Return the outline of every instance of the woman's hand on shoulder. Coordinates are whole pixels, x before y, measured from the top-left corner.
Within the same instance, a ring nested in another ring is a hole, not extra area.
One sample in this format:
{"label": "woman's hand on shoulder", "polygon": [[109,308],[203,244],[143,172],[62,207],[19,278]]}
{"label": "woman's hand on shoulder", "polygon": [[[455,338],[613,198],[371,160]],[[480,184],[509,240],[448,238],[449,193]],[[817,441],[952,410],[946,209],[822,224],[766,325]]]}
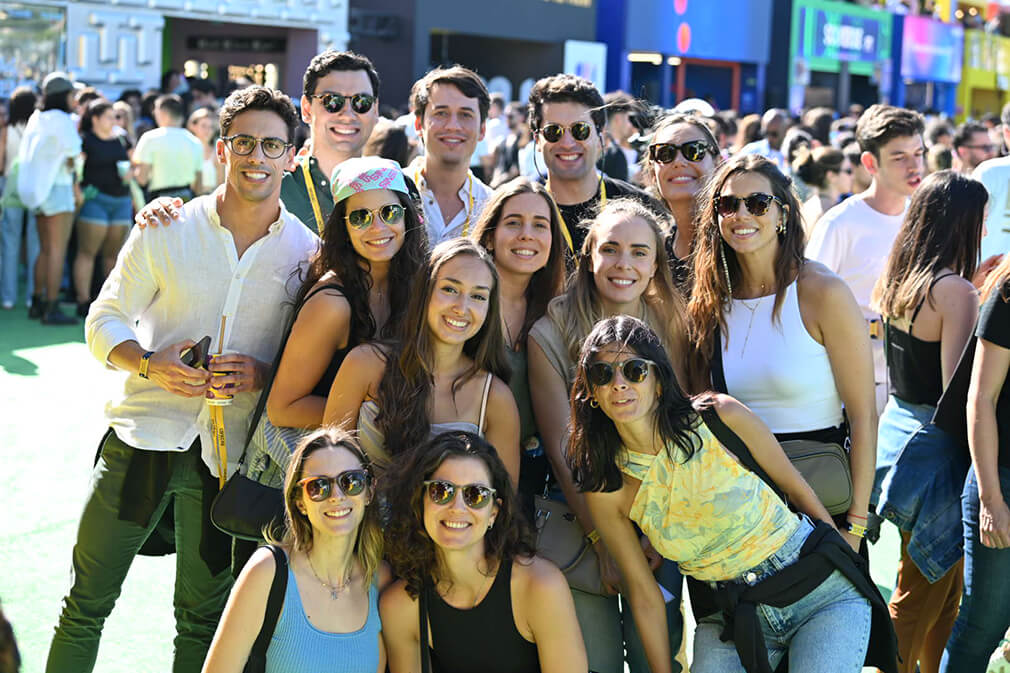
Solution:
{"label": "woman's hand on shoulder", "polygon": [[[588,667],[584,643],[576,614],[571,591],[564,575],[551,561],[535,556],[527,561],[517,560],[513,562],[513,575],[519,580],[518,595],[528,631],[537,647],[541,670],[545,673],[584,672]],[[522,633],[526,630],[517,625]]]}
{"label": "woman's hand on shoulder", "polygon": [[202,673],[241,673],[248,658],[263,623],[270,590],[277,568],[273,554],[269,548],[263,547],[256,551],[246,564],[233,587],[202,669]]}
{"label": "woman's hand on shoulder", "polygon": [[383,638],[390,673],[419,673],[421,668],[420,663],[419,633],[419,601],[408,594],[405,580],[400,579],[395,581],[384,590],[380,596],[379,607]]}

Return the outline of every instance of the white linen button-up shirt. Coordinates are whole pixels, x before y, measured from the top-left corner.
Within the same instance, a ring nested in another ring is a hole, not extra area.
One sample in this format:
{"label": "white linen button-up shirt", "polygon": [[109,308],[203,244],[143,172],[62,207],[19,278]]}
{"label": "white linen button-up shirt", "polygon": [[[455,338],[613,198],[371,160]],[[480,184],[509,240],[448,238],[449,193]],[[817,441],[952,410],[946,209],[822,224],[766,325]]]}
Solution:
{"label": "white linen button-up shirt", "polygon": [[458,193],[464,207],[448,224],[444,219],[435,195],[429,187],[423,174],[424,157],[417,157],[404,172],[413,179],[421,197],[424,219],[430,246],[433,247],[441,242],[466,235],[473,231],[492,192],[490,188],[470,172]]}
{"label": "white linen button-up shirt", "polygon": [[[134,339],[146,350],[157,351],[176,342],[212,336],[210,353],[241,353],[269,363],[275,357],[299,281],[296,271],[318,248],[318,238],[281,205],[279,219],[239,257],[231,232],[221,225],[215,198],[218,192],[195,199],[183,206],[180,219],[170,226],[133,230],[85,323],[86,341],[93,355],[105,364],[116,345]],[[125,372],[122,392],[107,403],[105,412],[110,425],[123,442],[140,450],[185,451],[199,435],[204,459],[214,476],[219,474],[211,440],[209,412],[204,397],[188,398],[171,394],[149,380]],[[259,392],[236,393],[232,405],[224,407],[229,474],[236,468]]]}

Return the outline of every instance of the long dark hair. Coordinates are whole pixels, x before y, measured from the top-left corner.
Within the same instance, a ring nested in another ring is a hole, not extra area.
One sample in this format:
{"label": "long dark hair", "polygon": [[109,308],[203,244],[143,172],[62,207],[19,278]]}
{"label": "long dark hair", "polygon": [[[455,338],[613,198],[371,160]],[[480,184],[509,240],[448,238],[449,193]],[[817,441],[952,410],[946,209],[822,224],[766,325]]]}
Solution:
{"label": "long dark hair", "polygon": [[535,549],[529,526],[520,511],[508,472],[493,446],[476,434],[464,432],[447,432],[419,445],[394,459],[383,478],[383,493],[390,510],[390,519],[385,531],[387,557],[396,576],[406,579],[408,594],[416,598],[426,580],[438,579],[438,557],[436,547],[424,527],[424,481],[429,479],[444,461],[454,458],[476,458],[484,463],[490,476],[490,486],[496,490],[498,513],[484,537],[485,557],[490,567],[495,559],[507,564],[520,557],[533,556]]}
{"label": "long dark hair", "polygon": [[[571,393],[571,430],[567,451],[567,459],[573,473],[573,478],[581,491],[616,491],[622,486],[623,478],[617,462],[622,442],[614,422],[598,407],[591,404],[594,391],[587,378],[587,370],[599,352],[608,345],[616,344],[655,364],[650,370],[650,376],[657,376],[658,401],[654,422],[660,439],[672,458],[690,459],[702,440],[696,429],[699,422],[692,399],[685,394],[678,382],[671,362],[659,337],[647,324],[636,318],[623,315],[607,318],[597,323],[586,339],[582,348]],[[680,450],[679,457],[675,453],[675,448]]]}
{"label": "long dark hair", "polygon": [[336,274],[344,290],[344,295],[351,307],[350,343],[377,339],[390,340],[396,338],[410,299],[411,282],[427,258],[427,237],[426,230],[411,199],[405,193],[393,192],[405,211],[405,230],[402,245],[391,261],[388,279],[390,312],[388,322],[379,331],[369,305],[369,292],[372,286],[369,262],[357,254],[351,242],[346,225],[347,198],[336,204],[322,233],[322,245],[311,261],[295,300],[297,306],[324,275],[331,271]]}
{"label": "long dark hair", "polygon": [[948,170],[943,170],[929,175],[914,193],[904,220],[892,247],[884,273],[879,278],[873,292],[873,305],[885,317],[894,319],[906,316],[924,299],[933,307],[933,299],[929,290],[936,275],[941,269],[948,268],[969,281],[977,270],[985,207],[989,194],[981,182]]}
{"label": "long dark hair", "polygon": [[376,422],[384,437],[387,453],[394,455],[427,440],[430,425],[429,411],[433,377],[433,356],[430,329],[427,323],[427,310],[440,269],[454,258],[466,255],[477,257],[488,267],[493,279],[486,318],[479,331],[464,344],[462,352],[473,360],[473,364],[452,383],[452,393],[454,397],[462,385],[482,371],[488,371],[507,383],[510,377],[510,368],[506,358],[501,323],[500,294],[497,272],[489,253],[468,239],[456,238],[435,246],[426,264],[422,265],[409,283],[410,299],[401,326],[399,342],[386,357],[385,371],[377,392],[378,413]]}
{"label": "long dark hair", "polygon": [[38,98],[34,91],[30,87],[24,86],[16,88],[10,97],[9,108],[8,125],[14,126],[26,123],[36,109]]}
{"label": "long dark hair", "polygon": [[732,286],[742,284],[742,269],[735,252],[722,238],[719,215],[714,204],[727,181],[735,175],[752,173],[764,176],[770,183],[773,195],[786,205],[783,211],[784,232],[778,234],[778,249],[773,265],[775,274],[773,321],[778,321],[787,288],[795,278],[804,261],[805,238],[799,204],[790,180],[769,160],[759,155],[750,154],[735,157],[720,166],[709,183],[703,195],[703,208],[697,217],[693,266],[694,284],[687,309],[692,342],[700,359],[694,363],[691,379],[692,387],[699,386],[708,362],[713,354],[715,328],[719,326],[726,334],[725,311],[732,299]]}
{"label": "long dark hair", "polygon": [[472,240],[489,252],[506,203],[513,197],[523,194],[534,194],[544,198],[550,212],[551,247],[546,265],[533,274],[525,292],[526,310],[522,328],[515,341],[522,342],[535,322],[546,313],[548,302],[563,291],[566,277],[565,256],[565,246],[559,212],[553,198],[544,186],[525,177],[517,177],[503,184],[494,191],[471,235]]}

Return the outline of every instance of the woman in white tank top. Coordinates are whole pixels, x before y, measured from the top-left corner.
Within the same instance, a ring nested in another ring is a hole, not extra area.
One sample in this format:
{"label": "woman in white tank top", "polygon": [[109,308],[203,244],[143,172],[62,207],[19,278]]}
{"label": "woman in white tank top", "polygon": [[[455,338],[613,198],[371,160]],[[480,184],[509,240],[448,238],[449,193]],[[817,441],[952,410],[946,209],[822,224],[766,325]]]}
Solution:
{"label": "woman in white tank top", "polygon": [[[850,430],[853,497],[849,512],[837,522],[844,531],[847,522],[865,527],[875,463],[876,417],[870,344],[863,319],[851,291],[842,280],[821,264],[804,259],[800,205],[788,179],[771,162],[757,155],[736,157],[719,168],[709,185],[698,221],[694,266],[695,282],[688,310],[695,344],[702,356],[692,373],[694,387],[707,388],[713,380],[754,411],[780,439],[839,437],[845,408]],[[719,368],[708,369],[721,358],[724,384],[712,376]],[[845,532],[846,540],[858,550],[861,537]]]}

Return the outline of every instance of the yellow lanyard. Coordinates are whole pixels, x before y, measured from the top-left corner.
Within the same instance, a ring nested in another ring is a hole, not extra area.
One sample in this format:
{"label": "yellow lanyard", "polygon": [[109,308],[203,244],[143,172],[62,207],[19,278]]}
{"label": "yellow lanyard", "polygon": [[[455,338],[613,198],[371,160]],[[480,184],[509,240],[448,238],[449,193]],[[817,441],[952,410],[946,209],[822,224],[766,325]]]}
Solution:
{"label": "yellow lanyard", "polygon": [[310,158],[306,157],[301,163],[301,167],[303,172],[306,187],[316,221],[319,236],[323,237],[325,222],[322,216],[314,185],[309,168]]}
{"label": "yellow lanyard", "polygon": [[[472,172],[468,172],[468,200],[467,215],[463,226],[462,237],[467,237],[469,230],[470,222],[474,204],[473,189],[473,177]],[[415,172],[414,181],[416,185],[420,185],[420,168],[414,170]]]}
{"label": "yellow lanyard", "polygon": [[[223,412],[223,406],[215,404],[208,404],[210,413],[211,425],[211,435],[213,447],[218,459],[219,488],[223,489],[227,479],[227,451],[226,436]],[[219,356],[222,352],[226,321],[226,316],[222,316],[220,333],[218,342],[219,346],[218,352]]]}
{"label": "yellow lanyard", "polygon": [[[568,225],[564,219],[559,206],[555,201],[555,209],[561,223],[562,234],[563,234],[570,251],[576,254],[579,252],[574,250],[573,244]],[[605,183],[601,174],[600,179],[600,208],[605,207],[607,200],[607,196]],[[546,189],[550,192],[549,181]]]}

